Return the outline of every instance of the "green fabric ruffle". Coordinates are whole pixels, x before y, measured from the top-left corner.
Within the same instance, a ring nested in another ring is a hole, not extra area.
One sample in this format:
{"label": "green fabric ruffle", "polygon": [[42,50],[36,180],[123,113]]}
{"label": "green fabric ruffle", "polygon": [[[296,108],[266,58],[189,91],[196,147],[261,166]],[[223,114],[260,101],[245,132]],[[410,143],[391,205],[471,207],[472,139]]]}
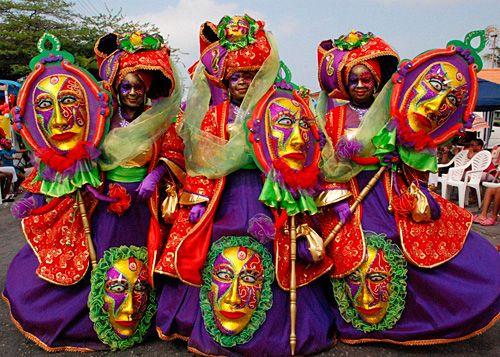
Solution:
{"label": "green fabric ruffle", "polygon": [[87,161],[82,161],[79,168],[72,177],[68,176],[64,177],[59,173],[56,173],[54,181],[50,181],[44,178],[41,173],[44,169],[44,164],[40,162],[40,169],[35,179],[37,181],[41,181],[41,187],[40,192],[49,197],[60,197],[72,193],[81,188],[85,185],[88,184],[94,187],[99,187],[102,183],[99,172],[96,166]]}
{"label": "green fabric ruffle", "polygon": [[270,207],[277,208],[281,208],[286,210],[289,217],[303,212],[312,215],[317,213],[318,209],[314,200],[310,195],[303,191],[300,192],[298,199],[295,199],[289,191],[279,185],[279,183],[268,177],[265,181],[263,188],[259,197],[259,200]]}
{"label": "green fabric ruffle", "polygon": [[376,149],[374,155],[378,157],[382,165],[388,165],[383,162],[383,158],[386,154],[390,154],[397,150],[400,157],[401,161],[413,168],[420,171],[424,171],[437,172],[437,159],[435,154],[424,151],[419,151],[400,145],[396,145],[397,137],[396,129],[390,130],[385,125],[374,137],[372,141]]}

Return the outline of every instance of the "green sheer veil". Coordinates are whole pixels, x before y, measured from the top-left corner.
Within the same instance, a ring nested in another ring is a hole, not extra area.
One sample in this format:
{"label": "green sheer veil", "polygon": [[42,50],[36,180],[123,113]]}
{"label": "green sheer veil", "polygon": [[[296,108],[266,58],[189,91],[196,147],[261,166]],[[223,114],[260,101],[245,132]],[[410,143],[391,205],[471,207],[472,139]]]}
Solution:
{"label": "green sheer veil", "polygon": [[146,152],[151,149],[152,145],[164,134],[175,119],[179,109],[182,96],[182,81],[174,63],[170,59],[170,64],[174,74],[175,85],[173,93],[168,97],[163,97],[150,109],[144,112],[126,127],[113,129],[109,133],[105,138],[101,147],[102,151],[100,166],[102,170],[107,171],[111,170],[123,164],[141,154]]}
{"label": "green sheer veil", "polygon": [[[388,81],[376,98],[374,102],[362,119],[359,127],[356,133],[352,139],[357,141],[361,144],[363,149],[358,155],[362,157],[369,157],[374,155],[376,149],[372,142],[373,137],[388,123],[391,117],[389,103],[392,91],[392,82]],[[327,181],[336,182],[346,182],[363,170],[365,167],[350,161],[341,161],[335,155],[335,151],[331,140],[326,134],[326,142],[322,152],[322,159],[320,165],[322,171]],[[316,109],[316,113],[321,130],[325,133],[326,122],[325,118],[328,98],[326,93],[323,90],[320,95]]]}

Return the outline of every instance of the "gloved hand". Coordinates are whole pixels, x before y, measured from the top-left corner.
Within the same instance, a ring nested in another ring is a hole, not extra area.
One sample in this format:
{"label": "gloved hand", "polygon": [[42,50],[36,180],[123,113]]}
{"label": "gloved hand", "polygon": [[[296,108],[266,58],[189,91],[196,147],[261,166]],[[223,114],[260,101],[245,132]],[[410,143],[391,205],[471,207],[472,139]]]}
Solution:
{"label": "gloved hand", "polygon": [[30,215],[33,210],[41,206],[45,203],[45,199],[43,195],[37,194],[32,194],[28,193],[24,198],[19,201],[14,203],[11,208],[11,212],[14,217],[18,219],[24,218]]}
{"label": "gloved hand", "polygon": [[144,179],[139,186],[137,190],[138,192],[138,197],[143,200],[149,199],[153,193],[155,189],[159,182],[168,171],[168,167],[164,163],[160,163],[157,167],[150,172]]}
{"label": "gloved hand", "polygon": [[344,200],[336,203],[333,205],[333,209],[334,209],[340,221],[344,224],[351,218],[352,214],[350,210],[348,202]]}
{"label": "gloved hand", "polygon": [[189,215],[189,221],[194,224],[195,223],[199,221],[205,212],[206,211],[206,207],[205,203],[198,203],[191,208]]}
{"label": "gloved hand", "polygon": [[118,200],[115,198],[109,197],[103,194],[102,194],[96,189],[90,185],[86,184],[88,185],[85,185],[85,189],[89,192],[97,199],[100,201],[107,202],[115,202]]}

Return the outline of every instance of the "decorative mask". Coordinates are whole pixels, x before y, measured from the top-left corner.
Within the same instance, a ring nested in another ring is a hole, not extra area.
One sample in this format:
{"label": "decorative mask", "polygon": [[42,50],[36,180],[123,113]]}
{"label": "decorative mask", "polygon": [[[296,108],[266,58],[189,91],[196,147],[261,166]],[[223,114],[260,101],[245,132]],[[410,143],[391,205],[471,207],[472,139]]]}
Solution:
{"label": "decorative mask", "polygon": [[353,272],[345,278],[333,280],[334,294],[342,316],[346,321],[352,323],[354,327],[365,332],[384,330],[392,328],[399,319],[404,309],[404,304],[406,293],[406,262],[401,252],[397,246],[386,239],[384,235],[367,234],[367,248],[364,262]]}
{"label": "decorative mask", "polygon": [[148,281],[147,252],[144,248],[122,246],[118,248],[112,248],[105,252],[104,256],[93,271],[91,281],[91,291],[89,298],[90,318],[94,323],[94,327],[101,340],[113,349],[127,349],[136,343],[141,342],[149,327],[156,308],[155,294]]}
{"label": "decorative mask", "polygon": [[[73,56],[67,52],[60,50],[60,42],[53,36],[47,33],[39,40],[38,48],[41,53],[30,62],[30,66],[33,70],[22,87],[18,97],[18,106],[15,111],[14,121],[17,123],[15,127],[21,134],[30,147],[37,153],[47,148],[55,149],[60,152],[66,152],[76,147],[78,143],[85,142],[97,148],[107,128],[107,119],[111,114],[108,94],[99,87],[96,80],[89,74],[73,64]],[[46,41],[52,45],[51,50],[45,47]]]}
{"label": "decorative mask", "polygon": [[37,83],[33,97],[33,108],[39,129],[48,143],[62,151],[66,151],[75,147],[77,143],[83,140],[87,136],[89,119],[88,110],[89,109],[85,91],[82,85],[75,77],[61,74],[47,77]]}
{"label": "decorative mask", "polygon": [[17,104],[13,112],[14,129],[19,132],[28,146],[33,150],[36,160],[38,176],[34,180],[43,182],[39,191],[50,197],[59,197],[73,192],[86,184],[96,187],[101,183],[96,161],[100,153],[98,149],[109,126],[109,119],[112,115],[111,96],[101,88],[91,74],[73,64],[74,58],[70,53],[60,50],[59,40],[46,32],[38,42],[39,54],[30,61],[32,71],[24,83],[19,93]]}
{"label": "decorative mask", "polygon": [[271,284],[274,279],[274,269],[271,256],[264,247],[249,237],[223,237],[210,248],[209,257],[203,275],[203,285],[200,292],[200,304],[206,328],[214,340],[226,347],[244,343],[251,339],[253,335],[265,319],[265,314],[272,304]]}
{"label": "decorative mask", "polygon": [[229,21],[225,29],[224,33],[226,39],[232,43],[235,43],[239,41],[248,36],[250,28],[250,24],[244,17],[240,16],[233,16]]}
{"label": "decorative mask", "polygon": [[433,148],[447,141],[471,124],[473,119],[472,114],[477,99],[477,79],[476,72],[481,65],[480,58],[475,52],[481,50],[484,46],[482,38],[479,47],[473,48],[470,42],[477,37],[484,37],[484,31],[477,31],[468,35],[465,42],[451,41],[446,49],[439,49],[426,52],[418,56],[414,60],[401,63],[397,72],[393,77],[394,86],[391,98],[391,115],[395,120],[400,143],[407,146],[413,146],[418,150]]}
{"label": "decorative mask", "polygon": [[232,17],[228,16],[224,16],[217,27],[217,32],[219,39],[221,45],[230,51],[245,47],[246,46],[255,42],[255,34],[259,28],[259,24],[254,19],[247,15],[239,16],[237,15]]}
{"label": "decorative mask", "polygon": [[286,182],[291,189],[312,188],[317,182],[317,176],[310,177],[312,172],[318,168],[320,150],[319,133],[314,116],[306,103],[307,99],[302,98],[297,91],[286,90],[273,86],[257,105],[252,118],[247,125],[250,131],[249,140],[253,146],[256,160],[266,174],[273,170],[285,180],[294,176],[296,182]]}

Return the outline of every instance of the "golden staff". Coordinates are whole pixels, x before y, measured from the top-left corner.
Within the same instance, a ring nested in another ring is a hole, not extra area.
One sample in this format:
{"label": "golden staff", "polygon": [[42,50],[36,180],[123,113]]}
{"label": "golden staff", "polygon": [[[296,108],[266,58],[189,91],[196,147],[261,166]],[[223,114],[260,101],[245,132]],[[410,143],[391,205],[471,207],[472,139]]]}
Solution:
{"label": "golden staff", "polygon": [[[354,203],[350,207],[350,211],[352,215],[358,206],[363,200],[371,190],[379,179],[385,170],[387,166],[381,166],[375,175],[371,179],[356,198]],[[341,229],[343,227],[343,223],[339,219],[339,221],[332,231],[328,236],[324,243],[325,248],[335,237]]]}
{"label": "golden staff", "polygon": [[291,243],[290,247],[291,259],[290,286],[290,343],[291,353],[292,357],[295,353],[296,341],[296,303],[297,299],[296,288],[296,256],[297,252],[296,239],[296,233],[295,216],[290,216],[290,239]]}
{"label": "golden staff", "polygon": [[79,189],[76,194],[76,198],[79,208],[80,213],[82,218],[82,222],[86,238],[89,251],[90,258],[93,270],[97,265],[97,261],[95,249],[92,240],[90,228],[88,220],[84,203]]}

